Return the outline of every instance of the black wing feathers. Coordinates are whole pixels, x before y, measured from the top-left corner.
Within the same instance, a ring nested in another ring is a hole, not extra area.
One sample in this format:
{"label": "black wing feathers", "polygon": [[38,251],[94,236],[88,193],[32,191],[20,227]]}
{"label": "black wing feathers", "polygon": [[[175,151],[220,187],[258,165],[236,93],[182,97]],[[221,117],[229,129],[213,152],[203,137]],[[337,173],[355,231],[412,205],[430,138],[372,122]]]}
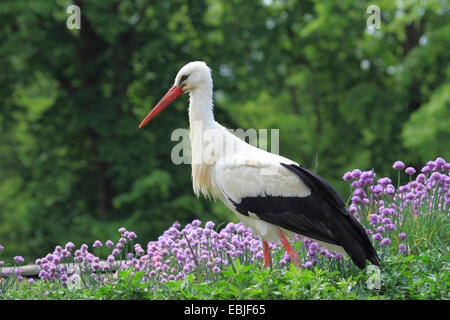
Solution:
{"label": "black wing feathers", "polygon": [[237,211],[247,216],[249,212],[256,214],[262,220],[274,224],[286,229],[305,236],[336,245],[342,246],[359,268],[364,268],[367,259],[378,266],[378,256],[369,239],[363,226],[346,210],[344,201],[337,191],[319,175],[301,166],[293,164],[289,165],[281,163],[281,165],[296,174],[311,190],[311,195],[304,197],[288,197],[264,195],[242,198],[239,204],[231,200]]}
{"label": "black wing feathers", "polygon": [[292,171],[299,176],[308,187],[315,191],[322,192],[320,193],[339,208],[345,209],[345,202],[335,188],[328,183],[325,179],[313,172],[305,168],[300,165],[289,165],[281,163],[282,166]]}

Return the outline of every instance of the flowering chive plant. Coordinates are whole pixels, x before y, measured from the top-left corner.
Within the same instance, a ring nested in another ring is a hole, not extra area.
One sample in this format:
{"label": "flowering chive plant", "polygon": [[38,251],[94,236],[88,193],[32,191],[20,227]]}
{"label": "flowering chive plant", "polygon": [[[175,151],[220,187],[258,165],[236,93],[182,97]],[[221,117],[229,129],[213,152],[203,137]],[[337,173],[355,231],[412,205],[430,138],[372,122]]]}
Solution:
{"label": "flowering chive plant", "polygon": [[[111,251],[104,262],[94,254],[103,243],[97,240],[90,247],[83,243],[78,250],[72,242],[68,242],[64,247],[56,246],[54,251],[35,261],[40,266],[39,279],[65,288],[97,287],[109,282],[114,282],[119,276],[118,270],[143,273],[142,282],[164,282],[182,279],[191,273],[205,276],[211,281],[219,277],[221,271],[233,266],[236,259],[242,264],[262,265],[263,253],[260,239],[241,223],[229,223],[221,231],[216,230],[213,222],[208,220],[203,227],[200,220],[194,220],[180,230],[181,226],[177,221],[156,240],[150,242],[144,248],[136,241],[138,235],[123,228],[118,229],[121,238],[115,243],[108,239],[104,244]],[[417,243],[438,236],[446,239],[448,231],[448,221],[450,202],[450,164],[441,158],[429,162],[414,179],[415,170],[411,167],[406,168],[405,173],[410,178],[407,184],[400,186],[400,176],[406,165],[400,161],[394,162],[393,169],[398,171],[397,187],[388,177],[376,178],[375,172],[355,169],[344,174],[343,179],[350,182],[352,194],[349,210],[365,228],[382,260],[385,255],[407,255]],[[348,258],[338,253],[329,251],[308,238],[298,239],[294,246],[302,255],[302,267],[307,268],[318,267],[345,272],[355,268]],[[270,249],[274,254],[274,268],[290,268],[289,258],[280,244],[269,244]],[[4,293],[20,276],[15,267],[23,262],[23,258],[18,256],[14,258],[15,265],[12,272],[3,275],[3,279],[0,283],[0,288]],[[0,260],[0,272],[3,264]]]}
{"label": "flowering chive plant", "polygon": [[[19,266],[24,262],[24,258],[21,256],[15,256],[13,259],[14,263],[12,268],[4,268],[4,261],[0,259],[0,296],[5,292],[16,284],[16,280],[23,280]],[[5,248],[0,244],[0,252]]]}
{"label": "flowering chive plant", "polygon": [[448,220],[450,205],[450,178],[449,174],[450,164],[440,157],[434,161],[430,161],[413,180],[416,170],[411,167],[407,167],[404,172],[409,176],[409,182],[401,187],[400,182],[401,171],[406,167],[402,161],[396,161],[392,168],[398,171],[397,187],[395,187],[390,179],[386,177],[376,179],[375,172],[367,171],[356,176],[348,172],[344,175],[344,180],[351,181],[352,195],[349,210],[366,228],[367,233],[371,235],[377,250],[384,254],[394,245],[399,254],[406,254],[412,246],[433,236],[440,235],[442,239],[446,238],[448,231]]}

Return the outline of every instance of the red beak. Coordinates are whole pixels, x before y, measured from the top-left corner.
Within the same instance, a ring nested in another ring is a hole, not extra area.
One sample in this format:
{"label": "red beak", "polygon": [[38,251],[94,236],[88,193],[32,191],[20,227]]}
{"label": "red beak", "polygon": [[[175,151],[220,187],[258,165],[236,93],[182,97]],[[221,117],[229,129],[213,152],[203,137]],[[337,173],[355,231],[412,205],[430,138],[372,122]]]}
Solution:
{"label": "red beak", "polygon": [[182,88],[181,86],[173,86],[164,96],[158,103],[150,112],[141,123],[138,128],[144,127],[143,126],[158,114],[177,98],[177,97],[183,93]]}

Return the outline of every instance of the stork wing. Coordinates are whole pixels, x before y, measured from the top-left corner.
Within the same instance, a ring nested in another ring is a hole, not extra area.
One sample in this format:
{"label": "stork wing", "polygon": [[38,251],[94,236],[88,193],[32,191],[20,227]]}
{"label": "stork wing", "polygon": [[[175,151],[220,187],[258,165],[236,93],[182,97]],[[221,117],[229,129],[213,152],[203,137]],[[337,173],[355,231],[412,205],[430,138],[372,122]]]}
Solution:
{"label": "stork wing", "polygon": [[227,199],[230,206],[243,215],[253,214],[262,220],[302,235],[322,241],[344,247],[357,266],[364,267],[366,258],[377,264],[376,254],[363,228],[359,223],[345,208],[345,202],[335,189],[321,177],[313,172],[293,162],[281,163],[274,159],[264,160],[252,158],[247,160],[223,162],[216,167],[216,177],[217,185]]}
{"label": "stork wing", "polygon": [[300,177],[290,170],[288,166],[296,164],[283,164],[272,159],[266,160],[247,156],[243,158],[236,157],[231,161],[220,164],[216,167],[216,180],[229,205],[243,215],[253,214],[262,220],[302,235],[333,244],[339,244],[330,227],[330,212],[328,202],[323,201],[315,195],[318,188],[311,183],[312,179]]}

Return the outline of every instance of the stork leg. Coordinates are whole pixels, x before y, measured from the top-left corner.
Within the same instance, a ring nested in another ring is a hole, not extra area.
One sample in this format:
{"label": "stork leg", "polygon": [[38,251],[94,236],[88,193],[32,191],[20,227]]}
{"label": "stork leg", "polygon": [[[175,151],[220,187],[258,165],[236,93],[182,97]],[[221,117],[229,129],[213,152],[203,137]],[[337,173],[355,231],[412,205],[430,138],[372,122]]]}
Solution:
{"label": "stork leg", "polygon": [[299,269],[300,269],[300,260],[298,255],[289,243],[285,236],[284,235],[280,229],[279,234],[280,239],[288,254],[292,263]]}
{"label": "stork leg", "polygon": [[269,249],[268,242],[264,240],[262,240],[263,247],[263,251],[264,257],[262,268],[271,267],[272,265],[272,261]]}

